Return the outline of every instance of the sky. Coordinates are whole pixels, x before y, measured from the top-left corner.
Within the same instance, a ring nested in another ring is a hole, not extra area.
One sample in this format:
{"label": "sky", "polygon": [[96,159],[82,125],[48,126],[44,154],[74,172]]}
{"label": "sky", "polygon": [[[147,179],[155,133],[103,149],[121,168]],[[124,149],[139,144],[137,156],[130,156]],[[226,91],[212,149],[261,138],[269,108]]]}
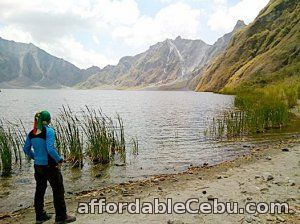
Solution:
{"label": "sky", "polygon": [[252,22],[262,8],[267,4],[269,0],[32,0],[28,1],[18,0],[0,0],[0,37],[18,42],[32,43],[53,55],[66,60],[81,68],[87,68],[94,65],[102,68],[109,64],[117,64],[121,57],[140,53],[148,49],[151,45],[169,38],[174,39],[178,36],[188,39],[201,39],[209,44],[213,44],[219,37],[231,31],[238,20],[243,20],[247,24]]}

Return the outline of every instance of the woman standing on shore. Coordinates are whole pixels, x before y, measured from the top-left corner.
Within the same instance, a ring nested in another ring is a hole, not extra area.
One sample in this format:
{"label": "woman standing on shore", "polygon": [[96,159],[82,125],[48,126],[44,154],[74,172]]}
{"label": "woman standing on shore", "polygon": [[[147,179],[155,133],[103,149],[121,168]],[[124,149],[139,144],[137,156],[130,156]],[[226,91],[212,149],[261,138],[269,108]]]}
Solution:
{"label": "woman standing on shore", "polygon": [[52,218],[44,210],[44,197],[47,186],[47,180],[50,184],[53,192],[53,200],[56,216],[55,221],[57,224],[74,222],[77,218],[67,215],[64,192],[63,178],[60,169],[63,160],[56,150],[54,145],[55,141],[55,132],[49,125],[51,121],[51,117],[49,111],[42,111],[35,114],[34,121],[34,128],[27,136],[23,150],[27,156],[34,160],[34,175],[36,182],[36,189],[34,199],[34,204],[36,216],[36,223],[42,223]]}

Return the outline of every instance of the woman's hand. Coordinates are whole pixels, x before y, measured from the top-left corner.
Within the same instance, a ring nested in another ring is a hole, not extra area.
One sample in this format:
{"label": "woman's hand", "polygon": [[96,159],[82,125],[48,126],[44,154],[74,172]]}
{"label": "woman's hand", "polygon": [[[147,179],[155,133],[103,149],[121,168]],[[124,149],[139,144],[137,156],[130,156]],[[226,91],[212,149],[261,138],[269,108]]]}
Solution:
{"label": "woman's hand", "polygon": [[61,169],[62,165],[65,161],[66,160],[61,159],[58,163],[56,167],[56,168]]}

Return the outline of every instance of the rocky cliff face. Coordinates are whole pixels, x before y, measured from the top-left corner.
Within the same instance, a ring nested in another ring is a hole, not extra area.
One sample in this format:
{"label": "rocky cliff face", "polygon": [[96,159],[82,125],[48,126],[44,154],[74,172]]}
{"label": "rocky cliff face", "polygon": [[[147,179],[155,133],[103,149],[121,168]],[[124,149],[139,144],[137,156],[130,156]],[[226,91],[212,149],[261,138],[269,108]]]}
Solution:
{"label": "rocky cliff face", "polygon": [[28,44],[18,43],[0,38],[0,87],[5,88],[57,88],[74,86],[74,85],[87,79],[92,74],[99,72],[100,68],[94,67],[86,70],[82,70],[70,63],[64,60],[51,55],[32,44]]}
{"label": "rocky cliff face", "polygon": [[299,1],[293,0],[271,0],[269,4],[263,9],[252,23],[235,33],[224,52],[218,56],[215,60],[211,61],[207,67],[201,71],[202,75],[198,83],[196,91],[225,91],[229,92],[243,85],[258,85],[262,86],[274,81],[290,76],[299,75],[300,57],[300,26],[299,22],[300,18],[300,5]]}
{"label": "rocky cliff face", "polygon": [[208,51],[207,54],[207,59],[209,59],[205,62],[208,62],[208,60],[219,54],[221,52],[227,47],[230,40],[234,33],[238,30],[246,26],[246,25],[243,20],[238,20],[232,32],[226,34],[218,39]]}
{"label": "rocky cliff face", "polygon": [[225,49],[233,33],[237,30],[245,25],[242,21],[238,21],[237,25],[231,33],[226,34],[222,37],[218,39],[214,45],[209,45],[201,40],[194,40],[182,39],[179,35],[175,40],[169,39],[151,46],[147,51],[132,57],[123,57],[116,66],[107,66],[97,74],[93,75],[86,81],[78,85],[79,88],[140,88],[164,90],[186,89],[192,86],[189,81],[199,74],[193,71],[198,71],[204,67],[208,62],[218,54]]}
{"label": "rocky cliff face", "polygon": [[150,47],[147,51],[132,57],[123,57],[116,66],[107,66],[99,73],[91,77],[85,82],[80,85],[80,87],[87,88],[93,88],[108,85],[115,87],[125,88],[130,87],[143,87],[158,86],[173,82],[178,79],[184,77],[194,69],[205,56],[205,54],[210,47],[211,46],[200,40],[188,40],[178,37],[174,40],[168,39],[162,42],[160,42]]}
{"label": "rocky cliff face", "polygon": [[235,33],[242,28],[246,26],[244,22],[245,21],[238,20],[232,32],[228,33],[221,37],[210,47],[206,53],[206,57],[204,57],[205,60],[200,63],[193,71],[190,75],[189,79],[187,84],[188,88],[194,90],[197,86],[206,68],[213,59],[225,50],[233,35]]}

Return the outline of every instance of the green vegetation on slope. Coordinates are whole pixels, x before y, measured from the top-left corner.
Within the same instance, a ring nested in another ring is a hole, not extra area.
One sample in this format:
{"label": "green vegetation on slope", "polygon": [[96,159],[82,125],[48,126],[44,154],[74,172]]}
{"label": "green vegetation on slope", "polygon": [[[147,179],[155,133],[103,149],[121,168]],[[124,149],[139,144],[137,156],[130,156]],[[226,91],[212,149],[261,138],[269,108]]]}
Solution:
{"label": "green vegetation on slope", "polygon": [[300,26],[299,22],[300,18],[300,5],[299,1],[293,0],[271,0],[267,6],[263,9],[252,23],[237,32],[232,38],[226,50],[209,65],[204,72],[196,89],[198,91],[211,91],[230,94],[236,94],[235,102],[236,110],[226,113],[219,117],[214,119],[211,126],[205,132],[218,137],[236,137],[251,133],[259,133],[274,128],[280,128],[288,124],[291,119],[291,108],[295,107],[300,94]]}
{"label": "green vegetation on slope", "polygon": [[[300,53],[300,26],[299,22],[300,18],[300,1],[292,0],[287,1],[283,0],[272,0],[260,13],[254,22],[242,29],[233,36],[226,50],[207,67],[196,89],[198,91],[203,91],[228,92],[233,93],[237,92],[238,87],[261,87],[266,86],[275,82],[287,80],[292,77],[299,77]],[[294,79],[297,81],[300,79]]]}

